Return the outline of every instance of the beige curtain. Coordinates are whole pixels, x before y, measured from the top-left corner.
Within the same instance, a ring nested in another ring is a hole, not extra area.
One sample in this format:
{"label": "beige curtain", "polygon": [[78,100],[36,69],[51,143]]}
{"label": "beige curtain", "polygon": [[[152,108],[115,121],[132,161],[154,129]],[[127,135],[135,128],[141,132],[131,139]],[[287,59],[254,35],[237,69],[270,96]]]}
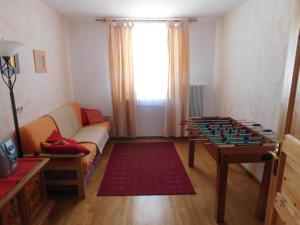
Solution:
{"label": "beige curtain", "polygon": [[188,117],[189,98],[189,29],[187,22],[172,22],[168,24],[168,36],[169,58],[169,69],[168,88],[165,112],[165,116],[164,131],[165,136],[171,136],[178,137],[185,135],[184,127],[180,126],[180,122]]}
{"label": "beige curtain", "polygon": [[110,75],[112,99],[114,120],[113,125],[113,134],[118,137],[137,136],[136,111],[136,98],[134,88],[133,63],[132,46],[132,22],[112,22],[108,24],[109,44],[109,51]]}

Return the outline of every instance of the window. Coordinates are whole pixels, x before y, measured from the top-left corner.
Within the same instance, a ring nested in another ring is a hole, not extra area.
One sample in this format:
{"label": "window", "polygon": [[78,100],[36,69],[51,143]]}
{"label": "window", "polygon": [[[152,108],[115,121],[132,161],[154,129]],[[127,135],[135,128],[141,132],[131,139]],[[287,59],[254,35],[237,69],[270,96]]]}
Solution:
{"label": "window", "polygon": [[135,23],[132,31],[134,71],[135,89],[138,103],[146,102],[147,103],[163,102],[165,100],[167,92],[168,72],[168,42],[167,40],[168,36],[166,23],[152,23]]}

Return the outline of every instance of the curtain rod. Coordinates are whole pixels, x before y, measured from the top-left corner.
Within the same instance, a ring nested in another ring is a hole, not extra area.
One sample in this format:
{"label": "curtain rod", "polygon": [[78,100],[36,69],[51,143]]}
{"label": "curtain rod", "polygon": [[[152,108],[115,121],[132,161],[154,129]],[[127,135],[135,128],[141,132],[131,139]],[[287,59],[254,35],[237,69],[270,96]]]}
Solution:
{"label": "curtain rod", "polygon": [[113,17],[109,18],[111,17],[105,18],[107,17],[104,17],[100,18],[96,18],[96,22],[105,22],[103,23],[110,21],[120,21],[124,20],[126,21],[141,22],[145,22],[149,21],[159,22],[176,21],[185,21],[192,22],[196,22],[199,20],[196,18],[131,18]]}

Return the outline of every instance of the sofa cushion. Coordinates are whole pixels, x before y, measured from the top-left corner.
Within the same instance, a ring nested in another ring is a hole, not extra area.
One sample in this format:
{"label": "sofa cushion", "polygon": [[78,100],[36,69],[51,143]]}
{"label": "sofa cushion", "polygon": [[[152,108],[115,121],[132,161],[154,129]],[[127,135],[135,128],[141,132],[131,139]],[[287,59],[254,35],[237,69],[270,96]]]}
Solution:
{"label": "sofa cushion", "polygon": [[82,125],[84,126],[89,125],[88,119],[86,113],[88,111],[93,111],[98,109],[91,109],[85,108],[81,108],[81,113]]}
{"label": "sofa cushion", "polygon": [[106,127],[100,124],[94,124],[96,125],[82,127],[78,132],[77,134],[76,134],[72,137],[75,141],[80,142],[88,142],[96,144],[99,151],[100,151],[101,154],[106,143],[109,138],[108,131]]}
{"label": "sofa cushion", "polygon": [[55,121],[58,127],[59,131],[61,135],[67,138],[71,138],[78,132],[81,127],[81,123],[78,118],[77,112],[73,110],[75,109],[69,104],[60,108],[49,114]]}
{"label": "sofa cushion", "polygon": [[52,118],[49,116],[45,116],[40,118],[39,118],[28,124],[27,125],[20,128],[21,141],[22,145],[23,153],[29,153],[40,152],[41,148],[40,144],[41,142],[45,142],[52,132],[57,129],[56,125]]}
{"label": "sofa cushion", "polygon": [[90,125],[89,124],[90,127],[97,126],[95,127],[101,126],[107,129],[108,133],[111,131],[111,123],[108,121],[104,121],[104,122],[96,124]]}
{"label": "sofa cushion", "polygon": [[85,112],[88,120],[89,125],[91,125],[103,122],[105,121],[105,118],[103,118],[99,110],[95,110],[93,111],[87,111]]}

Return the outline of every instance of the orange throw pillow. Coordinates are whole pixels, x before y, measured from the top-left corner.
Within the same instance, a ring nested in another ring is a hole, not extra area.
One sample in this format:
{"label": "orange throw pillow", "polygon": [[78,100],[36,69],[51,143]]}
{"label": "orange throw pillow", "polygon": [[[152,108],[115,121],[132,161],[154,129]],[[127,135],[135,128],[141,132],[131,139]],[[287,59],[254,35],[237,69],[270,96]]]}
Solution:
{"label": "orange throw pillow", "polygon": [[88,122],[90,125],[103,122],[105,121],[105,118],[102,117],[100,111],[98,110],[95,110],[91,111],[87,111],[85,112],[88,120]]}

